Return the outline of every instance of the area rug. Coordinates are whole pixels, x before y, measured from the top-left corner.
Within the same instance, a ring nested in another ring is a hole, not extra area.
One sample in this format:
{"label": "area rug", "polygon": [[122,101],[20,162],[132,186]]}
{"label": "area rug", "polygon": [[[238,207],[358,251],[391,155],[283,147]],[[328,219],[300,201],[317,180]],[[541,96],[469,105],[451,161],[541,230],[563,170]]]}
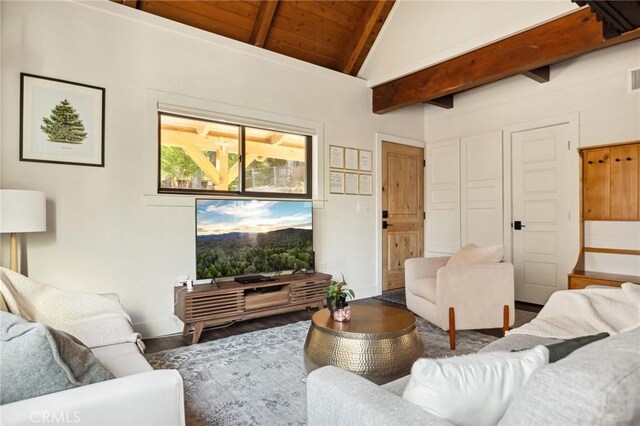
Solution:
{"label": "area rug", "polygon": [[406,306],[406,300],[405,289],[400,289],[398,290],[393,290],[385,292],[378,296],[374,296],[373,298],[393,303],[404,305]]}
{"label": "area rug", "polygon": [[[303,364],[303,347],[310,321],[303,321],[284,326],[244,334],[176,349],[149,354],[145,356],[154,369],[178,369],[184,382],[187,425],[304,425],[306,421],[306,376]],[[460,331],[457,335],[457,350],[449,351],[448,334],[418,317],[418,329],[425,347],[425,357],[435,358],[476,352],[497,338],[471,331]]]}

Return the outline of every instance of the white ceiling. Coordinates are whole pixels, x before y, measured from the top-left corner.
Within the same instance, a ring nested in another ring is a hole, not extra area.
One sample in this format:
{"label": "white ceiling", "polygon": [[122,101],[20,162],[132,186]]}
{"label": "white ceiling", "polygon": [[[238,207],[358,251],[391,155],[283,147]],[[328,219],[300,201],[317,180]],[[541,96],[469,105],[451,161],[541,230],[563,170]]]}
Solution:
{"label": "white ceiling", "polygon": [[367,81],[371,87],[416,71],[549,20],[579,8],[569,0],[528,0],[492,1],[472,0],[468,1],[448,0],[397,0],[392,11],[358,75]]}

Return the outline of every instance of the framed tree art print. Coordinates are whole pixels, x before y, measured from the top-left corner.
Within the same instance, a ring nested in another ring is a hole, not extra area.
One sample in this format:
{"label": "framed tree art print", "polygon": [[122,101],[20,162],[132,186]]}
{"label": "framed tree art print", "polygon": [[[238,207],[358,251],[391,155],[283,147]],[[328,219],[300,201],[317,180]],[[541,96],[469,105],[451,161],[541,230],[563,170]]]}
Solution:
{"label": "framed tree art print", "polygon": [[104,121],[105,89],[98,87],[51,78],[21,73],[20,157],[20,161],[27,161],[104,167]]}

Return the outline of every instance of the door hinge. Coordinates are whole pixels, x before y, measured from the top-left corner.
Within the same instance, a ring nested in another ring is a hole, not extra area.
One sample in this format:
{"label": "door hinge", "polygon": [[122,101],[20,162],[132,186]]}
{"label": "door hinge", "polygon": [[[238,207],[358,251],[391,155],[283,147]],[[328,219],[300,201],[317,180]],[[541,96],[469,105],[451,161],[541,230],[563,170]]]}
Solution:
{"label": "door hinge", "polygon": [[423,212],[423,219],[426,220],[426,212]]}
{"label": "door hinge", "polygon": [[568,140],[567,143],[567,149],[570,150],[570,140]]}
{"label": "door hinge", "polygon": [[423,159],[423,167],[426,167],[426,160]]}

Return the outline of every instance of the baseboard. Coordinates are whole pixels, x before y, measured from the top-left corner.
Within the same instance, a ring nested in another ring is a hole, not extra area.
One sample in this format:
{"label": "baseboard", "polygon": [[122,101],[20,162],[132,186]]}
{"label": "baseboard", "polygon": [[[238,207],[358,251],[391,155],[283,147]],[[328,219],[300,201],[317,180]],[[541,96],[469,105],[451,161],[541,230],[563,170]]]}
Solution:
{"label": "baseboard", "polygon": [[134,330],[142,334],[143,339],[164,336],[181,332],[183,327],[183,323],[176,316],[172,315],[171,316],[154,320],[139,322],[133,324]]}
{"label": "baseboard", "polygon": [[377,286],[369,286],[367,287],[363,287],[353,288],[354,291],[356,296],[355,300],[360,299],[369,298],[375,296],[380,295],[380,291],[377,288]]}

